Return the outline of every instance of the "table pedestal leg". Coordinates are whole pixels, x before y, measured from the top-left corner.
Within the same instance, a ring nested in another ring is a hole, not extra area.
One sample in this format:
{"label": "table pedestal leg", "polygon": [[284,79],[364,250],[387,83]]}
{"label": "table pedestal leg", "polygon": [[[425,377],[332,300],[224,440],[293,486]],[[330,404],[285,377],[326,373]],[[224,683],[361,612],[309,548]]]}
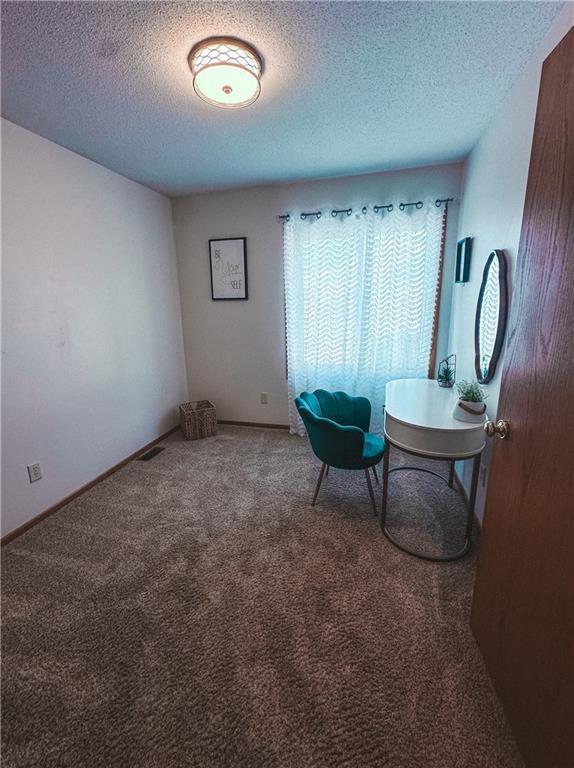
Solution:
{"label": "table pedestal leg", "polygon": [[470,547],[470,540],[473,526],[475,505],[480,468],[481,460],[481,455],[479,454],[474,457],[471,484],[468,507],[468,512],[465,536],[469,549]]}
{"label": "table pedestal leg", "polygon": [[388,493],[389,473],[404,470],[416,470],[436,476],[448,483],[452,476],[453,460],[451,464],[451,475],[448,480],[440,475],[425,468],[417,467],[396,467],[389,471],[389,441],[386,441],[385,452],[383,462],[382,503],[380,522],[381,528],[386,538],[400,550],[421,559],[442,562],[455,560],[462,557],[469,551],[471,544],[471,537],[481,458],[479,453],[474,458],[470,492],[469,496],[463,545],[461,549],[451,554],[443,555],[433,555],[412,549],[400,543],[388,529],[386,523],[388,500]]}
{"label": "table pedestal leg", "polygon": [[455,465],[455,461],[451,460],[450,464],[449,479],[448,483],[449,487],[453,488],[454,487]]}
{"label": "table pedestal leg", "polygon": [[381,481],[382,485],[382,505],[380,521],[381,528],[384,530],[386,523],[387,503],[389,471],[390,451],[390,443],[387,441],[385,445],[385,449],[383,457],[383,462],[382,477]]}

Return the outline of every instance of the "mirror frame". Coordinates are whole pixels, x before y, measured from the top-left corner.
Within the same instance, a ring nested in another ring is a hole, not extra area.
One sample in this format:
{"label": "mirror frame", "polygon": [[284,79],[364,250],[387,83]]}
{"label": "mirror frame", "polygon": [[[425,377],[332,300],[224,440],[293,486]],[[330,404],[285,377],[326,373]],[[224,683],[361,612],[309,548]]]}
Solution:
{"label": "mirror frame", "polygon": [[[508,306],[507,264],[504,250],[494,249],[490,254],[485,265],[477,304],[474,335],[475,349],[475,373],[480,384],[487,384],[493,379],[502,348],[506,331]],[[499,279],[499,305],[498,324],[494,346],[487,373],[483,376],[480,364],[480,342],[479,335],[482,304],[490,267],[494,259],[498,259]]]}

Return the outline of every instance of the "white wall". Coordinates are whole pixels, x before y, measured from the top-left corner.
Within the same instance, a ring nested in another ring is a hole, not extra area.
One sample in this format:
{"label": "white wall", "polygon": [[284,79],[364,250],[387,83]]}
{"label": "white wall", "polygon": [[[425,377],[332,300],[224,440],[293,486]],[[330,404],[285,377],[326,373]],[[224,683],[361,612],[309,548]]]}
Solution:
{"label": "white wall", "polygon": [[[285,368],[282,227],[275,216],[296,207],[312,211],[318,208],[360,206],[366,203],[411,201],[429,197],[455,197],[455,203],[450,207],[443,289],[438,356],[446,355],[450,312],[450,305],[458,210],[458,199],[462,165],[452,164],[385,173],[292,184],[253,187],[195,195],[173,201],[176,246],[178,257],[185,347],[191,398],[210,398],[216,403],[219,418],[260,423],[286,424],[288,420]],[[209,238],[247,236],[249,301],[216,302],[211,300],[208,249]],[[261,405],[258,398],[261,392],[269,393],[269,405]]]}
{"label": "white wall", "polygon": [[[180,308],[170,200],[2,119],[3,309],[2,425],[2,534],[8,533],[57,502],[177,423],[176,405],[186,398]],[[29,484],[26,465],[38,461],[42,464],[43,480]]]}
{"label": "white wall", "polygon": [[[454,287],[451,317],[450,349],[457,354],[457,378],[476,378],[474,370],[474,323],[477,299],[485,263],[492,249],[504,249],[509,261],[510,289],[512,293],[523,211],[542,63],[544,59],[574,24],[574,4],[568,3],[551,29],[543,44],[506,97],[475,148],[466,161],[459,224],[459,238],[469,236],[474,237],[471,274],[469,283]],[[488,412],[491,417],[496,416],[504,357],[502,356],[494,379],[486,388],[488,392]],[[477,498],[477,515],[482,519],[486,487],[480,483]],[[458,466],[458,472],[464,472],[464,484],[469,488],[471,468],[468,461],[465,466]],[[483,457],[483,465],[488,469],[491,443]]]}

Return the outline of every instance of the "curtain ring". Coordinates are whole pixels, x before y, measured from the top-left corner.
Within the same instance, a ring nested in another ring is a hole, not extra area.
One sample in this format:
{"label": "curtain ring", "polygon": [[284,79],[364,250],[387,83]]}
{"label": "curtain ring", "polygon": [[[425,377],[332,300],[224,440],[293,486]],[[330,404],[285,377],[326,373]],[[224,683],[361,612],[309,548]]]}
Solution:
{"label": "curtain ring", "polygon": [[345,213],[349,217],[352,213],[352,208],[347,208],[349,209],[333,209],[331,212],[332,218],[336,218],[338,214],[343,214]]}

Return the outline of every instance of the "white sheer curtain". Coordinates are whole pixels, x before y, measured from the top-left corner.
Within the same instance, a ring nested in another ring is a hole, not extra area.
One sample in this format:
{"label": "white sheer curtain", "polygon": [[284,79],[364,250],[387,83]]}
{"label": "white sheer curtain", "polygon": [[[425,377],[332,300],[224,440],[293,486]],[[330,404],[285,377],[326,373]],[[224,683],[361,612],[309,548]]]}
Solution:
{"label": "white sheer curtain", "polygon": [[290,428],[293,433],[304,434],[304,428],[294,405],[294,398],[303,391],[321,388],[369,397],[373,408],[371,430],[381,433],[385,385],[391,379],[427,376],[432,343],[435,304],[439,273],[443,212],[430,200],[419,210],[411,208],[376,214],[372,209],[334,218],[325,210],[320,219],[311,216],[302,221],[298,212],[293,212],[284,225],[284,263]]}

